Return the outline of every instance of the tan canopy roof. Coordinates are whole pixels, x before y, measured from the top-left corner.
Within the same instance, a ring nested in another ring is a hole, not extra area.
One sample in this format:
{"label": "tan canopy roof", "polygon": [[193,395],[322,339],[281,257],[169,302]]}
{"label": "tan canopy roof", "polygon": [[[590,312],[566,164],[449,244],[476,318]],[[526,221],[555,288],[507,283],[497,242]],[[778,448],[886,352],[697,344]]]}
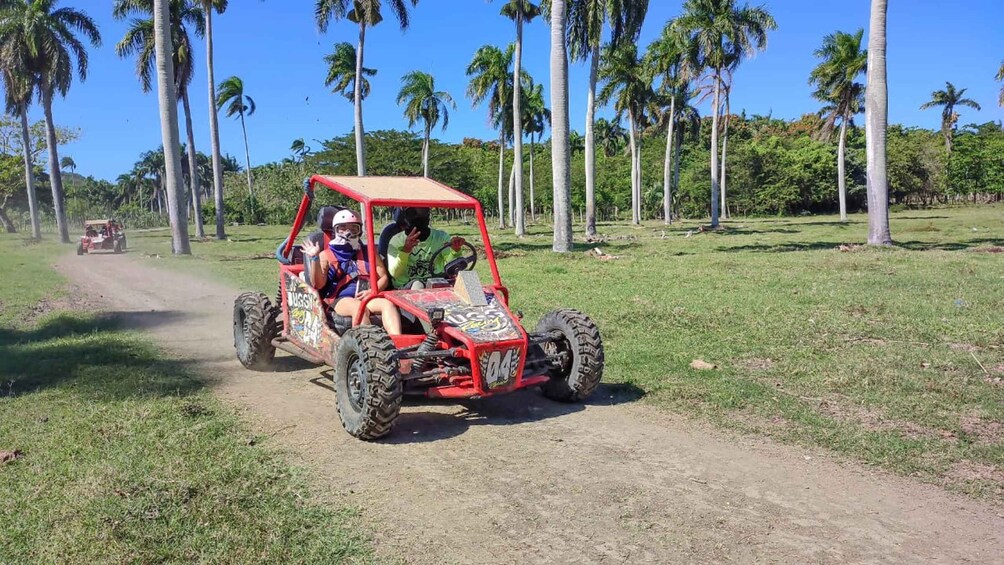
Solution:
{"label": "tan canopy roof", "polygon": [[86,220],[85,222],[85,226],[90,225],[102,225],[106,224],[111,220],[107,219],[98,219],[96,220]]}
{"label": "tan canopy roof", "polygon": [[473,198],[433,180],[424,177],[346,176],[330,176],[316,175],[311,179],[360,201],[373,201],[378,204],[392,205],[414,203],[425,203],[433,205],[440,203],[447,205],[474,205],[478,202]]}

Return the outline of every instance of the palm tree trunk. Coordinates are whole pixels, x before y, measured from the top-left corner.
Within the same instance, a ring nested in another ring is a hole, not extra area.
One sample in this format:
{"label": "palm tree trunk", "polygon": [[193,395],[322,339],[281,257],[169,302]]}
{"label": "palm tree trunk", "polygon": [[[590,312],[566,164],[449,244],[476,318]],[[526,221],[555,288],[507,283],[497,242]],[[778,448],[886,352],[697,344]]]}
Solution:
{"label": "palm tree trunk", "polygon": [[513,132],[514,130],[514,155],[515,207],[511,208],[514,214],[515,235],[521,237],[526,235],[523,192],[523,166],[522,159],[523,155],[522,140],[521,87],[520,81],[523,27],[522,16],[516,15],[516,39],[514,61]]}
{"label": "palm tree trunk", "polygon": [[839,135],[838,150],[838,196],[840,221],[847,222],[846,189],[845,157],[846,149],[846,130],[849,117],[845,114],[842,119]]}
{"label": "palm tree trunk", "polygon": [[212,17],[213,8],[211,4],[203,5],[205,11],[207,67],[208,80],[209,108],[214,194],[216,221],[216,238],[221,241],[226,239],[224,224],[225,220],[223,194],[223,170],[220,146],[216,95],[215,91]]}
{"label": "palm tree trunk", "polygon": [[31,224],[32,236],[35,239],[40,239],[40,222],[33,167],[33,161],[31,151],[31,140],[27,115],[26,104],[22,103],[17,106],[21,121],[22,145],[25,170],[25,178]]}
{"label": "palm tree trunk", "polygon": [[720,71],[716,70],[714,78],[715,84],[712,108],[713,114],[712,118],[711,141],[711,227],[718,227],[719,223],[719,172],[718,167],[719,163],[718,142],[720,97],[720,92],[721,82]]}
{"label": "palm tree trunk", "polygon": [[552,250],[556,252],[567,252],[573,249],[570,195],[569,160],[568,70],[566,35],[566,0],[552,0],[551,8],[550,45],[550,93],[552,112],[552,168],[554,219],[553,242]]}
{"label": "palm tree trunk", "polygon": [[497,192],[498,200],[499,226],[502,230],[506,228],[505,209],[503,200],[504,196],[504,150],[505,146],[504,139],[504,135],[500,135],[499,144],[500,148],[499,159],[498,188]]}
{"label": "palm tree trunk", "polygon": [[184,191],[180,153],[180,138],[177,111],[177,94],[175,90],[172,40],[170,28],[169,0],[154,0],[155,14],[154,21],[156,61],[162,137],[164,150],[165,168],[168,186],[167,197],[172,233],[172,248],[174,254],[191,254],[187,221],[187,207],[183,206],[184,198]]}
{"label": "palm tree trunk", "polygon": [[866,126],[867,186],[869,226],[868,243],[872,245],[892,245],[892,240],[889,228],[888,207],[887,149],[888,99],[886,61],[886,48],[887,0],[872,0],[871,4],[866,97]]}
{"label": "palm tree trunk", "polygon": [[362,95],[361,91],[362,83],[363,61],[363,55],[366,27],[366,23],[360,23],[359,37],[356,56],[356,65],[354,87],[354,104],[355,136],[357,163],[357,176],[366,176],[365,144],[364,139],[362,105]]}
{"label": "palm tree trunk", "polygon": [[671,158],[674,146],[675,105],[676,100],[676,96],[672,96],[671,101],[669,122],[667,130],[667,138],[664,162],[664,176],[663,180],[664,196],[663,209],[664,215],[664,224],[672,224],[671,195],[672,160]]}
{"label": "palm tree trunk", "polygon": [[679,190],[680,167],[682,152],[682,148],[683,134],[677,137],[674,164],[674,168],[673,193],[679,195]]}
{"label": "palm tree trunk", "polygon": [[514,204],[514,183],[516,172],[518,165],[514,161],[513,166],[510,170],[510,174],[508,186],[508,203],[509,221],[511,226],[515,226],[515,218],[516,216]]}
{"label": "palm tree trunk", "polygon": [[640,223],[640,217],[637,194],[638,182],[637,166],[638,164],[637,156],[636,133],[635,123],[633,111],[628,111],[629,131],[629,141],[631,161],[631,195],[632,223],[636,225]]}
{"label": "palm tree trunk", "polygon": [[185,115],[185,120],[188,149],[188,159],[190,172],[189,176],[190,190],[193,207],[193,213],[195,217],[196,237],[201,238],[205,238],[205,232],[202,214],[200,187],[197,165],[196,152],[194,141],[194,134],[192,124],[190,103],[187,88],[181,92],[181,96]]}
{"label": "palm tree trunk", "polygon": [[725,89],[724,98],[725,113],[723,119],[723,129],[722,154],[720,168],[720,201],[721,199],[720,209],[721,217],[727,219],[729,215],[727,206],[726,195],[727,178],[726,173],[726,166],[728,135],[728,127],[730,111],[730,106],[729,102],[730,94],[729,89]]}
{"label": "palm tree trunk", "polygon": [[426,122],[424,135],[423,152],[423,174],[427,179],[429,176],[429,151],[431,131],[430,125]]}
{"label": "palm tree trunk", "polygon": [[48,150],[51,187],[58,234],[61,243],[70,243],[64,207],[64,193],[61,174],[59,167],[59,160],[57,146],[58,141],[52,116],[52,92],[48,85],[42,84],[42,98],[45,118],[46,140]]}
{"label": "palm tree trunk", "polygon": [[534,154],[535,150],[534,139],[534,132],[530,132],[530,139],[529,170],[529,206],[531,222],[535,222],[535,192],[534,169]]}
{"label": "palm tree trunk", "polygon": [[590,69],[587,99],[585,134],[585,179],[586,185],[585,189],[586,205],[586,236],[596,236],[595,197],[595,104],[596,90],[600,52],[600,46],[597,42],[592,48],[590,59]]}
{"label": "palm tree trunk", "polygon": [[248,141],[244,113],[242,110],[239,114],[240,115],[244,142],[246,155],[246,173],[248,186],[250,218],[248,220],[250,223],[254,223],[254,208],[253,187],[253,183]]}

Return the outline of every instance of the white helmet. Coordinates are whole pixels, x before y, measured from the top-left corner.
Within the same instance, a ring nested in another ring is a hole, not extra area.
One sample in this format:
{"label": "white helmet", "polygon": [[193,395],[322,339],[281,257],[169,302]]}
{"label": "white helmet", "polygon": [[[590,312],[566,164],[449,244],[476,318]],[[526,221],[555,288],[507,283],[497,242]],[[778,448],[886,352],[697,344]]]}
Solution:
{"label": "white helmet", "polygon": [[358,217],[350,209],[343,209],[335,214],[332,219],[331,228],[333,231],[338,225],[345,224],[362,224]]}

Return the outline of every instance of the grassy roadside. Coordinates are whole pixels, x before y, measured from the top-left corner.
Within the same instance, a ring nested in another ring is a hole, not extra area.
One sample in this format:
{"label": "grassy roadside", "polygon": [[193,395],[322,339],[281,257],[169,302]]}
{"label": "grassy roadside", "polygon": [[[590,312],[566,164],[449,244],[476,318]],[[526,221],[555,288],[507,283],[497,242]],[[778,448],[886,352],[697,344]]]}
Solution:
{"label": "grassy roadside", "polygon": [[[606,381],[634,384],[644,390],[646,402],[709,419],[726,427],[833,450],[857,459],[984,498],[1004,499],[1004,255],[984,251],[1004,244],[1004,207],[903,212],[892,215],[892,231],[899,244],[895,249],[837,248],[865,240],[866,218],[858,214],[845,225],[830,217],[731,220],[717,233],[697,232],[698,223],[600,226],[608,241],[592,245],[580,244],[578,252],[562,256],[551,254],[548,226],[534,226],[523,240],[494,230],[493,239],[504,279],[512,291],[513,305],[534,320],[553,307],[572,306],[587,312],[599,323],[607,349]],[[275,284],[274,246],[285,236],[286,227],[230,228],[230,242],[194,242],[195,257],[154,262],[272,294]],[[130,245],[148,255],[169,256],[170,246],[165,233],[131,234]],[[619,258],[603,261],[583,253],[594,245]],[[718,365],[716,370],[695,370],[689,365],[696,358]],[[473,234],[468,226],[442,226],[458,234]]]}
{"label": "grassy roadside", "polygon": [[43,259],[68,248],[51,244],[25,246],[21,238],[0,237],[0,269],[5,275],[0,301],[0,451],[21,450],[21,458],[0,466],[0,533],[0,563],[189,562],[229,562],[233,563],[371,561],[371,553],[350,509],[322,506],[305,488],[306,481],[275,452],[254,442],[238,418],[201,386],[184,364],[163,358],[147,341],[117,329],[116,321],[87,312],[67,311],[62,282]]}

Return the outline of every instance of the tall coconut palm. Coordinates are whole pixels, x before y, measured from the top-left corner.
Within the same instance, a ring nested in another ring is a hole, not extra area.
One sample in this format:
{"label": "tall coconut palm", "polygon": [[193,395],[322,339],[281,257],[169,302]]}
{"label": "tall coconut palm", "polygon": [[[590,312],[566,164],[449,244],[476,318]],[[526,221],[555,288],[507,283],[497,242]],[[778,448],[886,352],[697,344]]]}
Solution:
{"label": "tall coconut palm", "polygon": [[44,111],[50,182],[59,238],[62,243],[70,243],[65,213],[65,198],[60,170],[56,132],[52,112],[53,95],[66,96],[73,81],[74,67],[81,81],[86,79],[88,67],[88,53],[77,33],[95,48],[101,45],[101,36],[93,20],[82,11],[70,7],[56,8],[57,0],[6,0],[0,3],[0,67],[7,69],[18,69],[23,78],[31,77],[32,86],[37,89]]}
{"label": "tall coconut palm", "polygon": [[434,77],[430,74],[419,71],[413,71],[402,76],[402,87],[397,96],[397,104],[405,104],[404,116],[408,119],[409,127],[413,127],[418,121],[423,121],[423,170],[425,178],[429,176],[429,155],[431,131],[437,126],[442,117],[442,131],[448,127],[449,117],[449,107],[456,109],[456,104],[450,94],[444,91],[436,91]]}
{"label": "tall coconut palm", "polygon": [[506,228],[504,208],[504,153],[506,145],[506,133],[505,118],[511,105],[508,101],[512,94],[512,76],[510,72],[515,48],[511,45],[504,51],[495,46],[485,45],[478,49],[465,72],[470,79],[467,90],[467,97],[471,99],[473,107],[477,107],[483,102],[487,102],[489,121],[499,128],[499,146],[498,203],[500,228]]}
{"label": "tall coconut palm", "polygon": [[207,76],[212,165],[216,228],[216,238],[221,241],[226,239],[224,225],[223,176],[223,167],[220,147],[219,132],[215,86],[215,79],[213,33],[212,16],[214,11],[220,15],[228,8],[228,0],[199,0],[205,15],[205,28]]}
{"label": "tall coconut palm", "polygon": [[[357,160],[357,174],[364,177],[366,173],[364,135],[362,109],[362,84],[365,36],[367,28],[379,24],[383,19],[381,12],[382,0],[315,0],[315,17],[319,30],[325,33],[330,21],[346,19],[358,25],[359,29],[358,43],[356,53],[354,95],[355,119],[355,137]],[[410,21],[407,6],[409,0],[386,0],[387,4],[396,17],[402,31],[408,29]],[[410,0],[411,5],[416,6],[419,0]]]}
{"label": "tall coconut palm", "polygon": [[524,94],[523,109],[523,130],[530,135],[529,169],[529,207],[531,221],[536,221],[535,198],[534,161],[535,155],[535,140],[545,132],[551,121],[551,112],[546,106],[543,91],[543,85],[530,82],[527,89],[523,90]]}
{"label": "tall coconut palm", "polygon": [[666,126],[667,136],[664,160],[663,183],[663,202],[664,222],[669,225],[672,221],[672,197],[671,193],[672,175],[672,157],[674,145],[674,130],[676,119],[676,105],[680,95],[680,85],[686,73],[685,63],[686,39],[674,29],[672,19],[664,28],[661,35],[649,48],[645,56],[646,64],[657,76],[661,77],[661,95],[669,100],[670,107]]}
{"label": "tall coconut palm", "polygon": [[716,228],[719,222],[719,159],[718,142],[722,87],[727,72],[739,64],[743,57],[749,57],[767,47],[767,32],[776,29],[776,20],[762,7],[738,6],[736,0],[687,0],[683,7],[683,13],[675,22],[676,30],[689,38],[688,56],[694,68],[709,71],[713,82],[711,145],[711,224]]}
{"label": "tall coconut palm", "polygon": [[2,77],[5,94],[5,100],[6,110],[10,113],[18,115],[21,121],[22,151],[25,170],[25,179],[32,235],[32,239],[41,239],[39,211],[35,185],[33,156],[31,150],[32,144],[27,114],[27,109],[31,102],[33,85],[29,74],[23,66],[24,61],[3,61]]}
{"label": "tall coconut palm", "polygon": [[167,183],[168,206],[172,232],[172,248],[174,254],[191,254],[187,222],[187,207],[183,205],[184,195],[177,110],[176,77],[174,70],[170,0],[154,0],[153,11],[155,43],[155,52],[162,135]]}
{"label": "tall coconut palm", "polygon": [[515,234],[521,237],[525,235],[525,216],[523,198],[522,136],[523,114],[520,107],[522,101],[520,80],[523,37],[523,26],[540,15],[540,7],[528,0],[507,0],[500,13],[515,22],[516,30],[515,52],[513,70],[512,122],[514,145],[514,162],[513,166],[515,191]]}
{"label": "tall coconut palm", "polygon": [[[997,73],[995,77],[997,81],[1004,81],[1004,62],[1002,62],[1000,68]],[[1004,108],[1004,87],[1003,85],[1000,92],[999,101],[999,105]]]}
{"label": "tall coconut palm", "polygon": [[941,130],[945,139],[946,151],[950,154],[952,150],[952,145],[955,129],[959,116],[955,111],[956,106],[966,106],[980,111],[981,107],[976,101],[964,97],[967,88],[958,89],[950,82],[946,82],[946,90],[938,90],[931,93],[931,100],[921,105],[919,109],[928,109],[942,106],[942,115]]}
{"label": "tall coconut palm", "polygon": [[888,200],[887,151],[888,99],[886,61],[887,34],[887,0],[871,0],[867,69],[867,83],[865,99],[866,128],[867,192],[869,225],[868,244],[873,245],[891,245],[892,241],[889,227]]}
{"label": "tall coconut palm", "polygon": [[613,100],[618,115],[626,115],[628,120],[629,145],[631,156],[632,224],[641,224],[641,201],[640,134],[645,106],[650,102],[652,95],[650,71],[638,57],[637,48],[634,44],[625,43],[618,47],[607,46],[602,52],[599,73],[599,77],[603,85],[597,100],[603,105]]}
{"label": "tall coconut palm", "polygon": [[253,184],[245,118],[254,114],[256,107],[254,100],[245,93],[243,80],[236,76],[231,76],[219,84],[217,94],[217,108],[222,109],[226,106],[226,116],[231,117],[238,115],[241,123],[246,155],[247,170],[246,168],[251,217],[254,218],[254,207]]}
{"label": "tall coconut palm", "polygon": [[550,89],[552,116],[552,136],[551,140],[553,201],[554,223],[552,248],[554,252],[568,252],[573,249],[571,209],[570,204],[571,196],[569,172],[570,157],[568,139],[569,135],[568,92],[568,57],[566,37],[567,32],[566,15],[566,0],[552,0],[550,8]]}
{"label": "tall coconut palm", "polygon": [[859,29],[856,33],[850,34],[840,31],[825,37],[821,48],[815,51],[814,55],[822,60],[810,75],[810,84],[817,86],[813,96],[826,104],[824,110],[826,117],[823,128],[822,136],[827,139],[839,118],[840,126],[838,148],[838,196],[840,217],[841,221],[847,221],[846,198],[846,169],[845,160],[847,127],[855,115],[863,110],[864,85],[856,81],[861,74],[865,72],[867,65],[867,51],[862,49],[863,29]]}
{"label": "tall coconut palm", "polygon": [[304,142],[303,138],[297,138],[291,143],[290,150],[294,153],[301,163],[305,160],[305,159],[312,151],[311,147]]}
{"label": "tall coconut palm", "polygon": [[586,236],[596,236],[595,202],[595,107],[599,65],[604,26],[608,23],[611,30],[610,43],[616,46],[623,42],[636,42],[647,11],[649,0],[568,0],[568,39],[570,54],[573,61],[589,60],[590,66],[586,113],[584,149],[585,153],[586,197]]}
{"label": "tall coconut palm", "polygon": [[626,142],[627,133],[623,128],[618,119],[612,120],[608,120],[604,118],[598,118],[595,123],[595,139],[604,154],[607,158],[613,157],[623,149]]}
{"label": "tall coconut palm", "polygon": [[[194,73],[194,52],[188,30],[188,26],[192,27],[199,38],[205,35],[205,18],[201,6],[188,0],[169,0],[176,93],[183,105],[186,126],[189,191],[191,196],[197,237],[204,238],[205,233],[201,209],[201,195],[195,148],[189,89]],[[122,40],[116,46],[116,52],[121,58],[137,54],[136,72],[145,93],[152,89],[154,66],[154,28],[152,0],[116,0],[113,9],[113,17],[120,20],[131,16],[140,16],[131,20],[130,26]]]}
{"label": "tall coconut palm", "polygon": [[[348,42],[336,43],[332,52],[323,58],[328,67],[328,73],[325,80],[325,86],[332,87],[332,92],[340,94],[352,102],[355,95],[355,80],[356,76],[355,65],[357,57],[355,48]],[[372,77],[378,72],[374,69],[363,67],[361,74],[361,99],[365,99],[370,92],[370,84],[366,77]]]}

